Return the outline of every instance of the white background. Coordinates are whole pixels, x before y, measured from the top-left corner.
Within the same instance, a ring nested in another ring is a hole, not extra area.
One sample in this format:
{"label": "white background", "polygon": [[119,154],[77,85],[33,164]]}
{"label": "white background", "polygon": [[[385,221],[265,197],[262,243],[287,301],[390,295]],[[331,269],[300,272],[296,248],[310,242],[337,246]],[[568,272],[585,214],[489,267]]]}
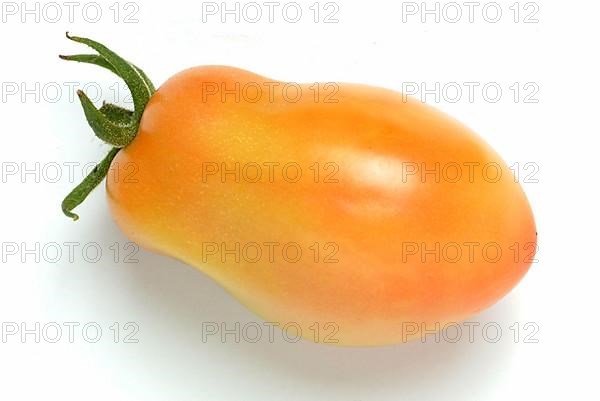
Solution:
{"label": "white background", "polygon": [[[598,323],[598,263],[595,256],[599,225],[597,179],[599,84],[597,1],[537,1],[534,6],[518,3],[521,13],[515,23],[514,0],[497,2],[504,13],[497,24],[485,20],[496,17],[492,8],[482,15],[482,1],[469,21],[468,9],[461,1],[462,20],[451,24],[456,12],[440,3],[440,19],[403,14],[402,1],[338,1],[337,23],[323,23],[325,1],[320,2],[321,14],[316,24],[310,1],[298,1],[304,13],[299,23],[289,23],[277,8],[271,24],[265,14],[260,22],[220,20],[220,15],[203,17],[202,2],[169,1],[117,3],[118,16],[112,1],[99,3],[103,16],[94,24],[94,8],[83,16],[80,2],[70,22],[67,7],[58,2],[63,15],[55,23],[55,10],[39,6],[39,21],[24,12],[22,2],[16,2],[17,14],[3,13],[0,28],[2,86],[0,157],[2,164],[0,234],[3,250],[0,272],[0,320],[4,327],[52,328],[52,321],[63,327],[63,337],[56,343],[49,342],[54,332],[41,333],[40,341],[19,332],[0,341],[0,385],[3,399],[120,400],[440,400],[575,399],[597,395]],[[108,148],[93,137],[73,91],[89,83],[102,90],[97,98],[127,104],[122,83],[98,67],[60,61],[56,55],[88,51],[64,38],[65,30],[103,42],[144,69],[157,85],[176,72],[193,65],[222,64],[244,68],[276,79],[298,82],[337,81],[359,82],[401,90],[406,83],[424,83],[428,89],[438,84],[477,82],[480,86],[471,102],[466,91],[458,101],[429,95],[425,100],[458,118],[481,134],[512,165],[535,164],[537,182],[522,182],[535,214],[539,235],[539,259],[519,286],[503,300],[471,321],[481,323],[471,342],[466,330],[458,344],[430,336],[427,341],[381,348],[342,348],[303,342],[289,343],[276,331],[273,343],[265,336],[256,343],[215,336],[202,340],[203,322],[224,322],[229,326],[261,321],[193,267],[140,250],[135,255],[136,263],[125,263],[127,240],[111,220],[102,186],[77,210],[83,218],[75,224],[60,214],[60,201],[82,176],[83,165],[102,159]],[[489,82],[500,86],[504,93],[496,104],[482,96],[481,87]],[[495,344],[483,335],[481,327],[488,322],[501,327],[503,336]],[[99,244],[103,255],[96,264],[81,254],[84,244]],[[80,328],[91,322],[103,330],[97,343],[85,339]],[[56,263],[40,249],[57,243],[64,255]],[[71,344],[65,322],[79,323]],[[78,242],[73,261],[69,260],[67,242]],[[132,326],[138,328],[133,343],[124,341]],[[523,23],[537,5],[536,23]],[[532,104],[525,101],[532,88],[539,88]],[[71,178],[65,163],[78,163]],[[4,251],[11,243],[19,248],[16,254]],[[116,344],[111,327],[120,326]],[[522,87],[519,96],[511,88],[516,82]],[[57,163],[62,177],[54,181]],[[133,11],[134,23],[123,21]],[[121,249],[115,260],[114,243]]]}

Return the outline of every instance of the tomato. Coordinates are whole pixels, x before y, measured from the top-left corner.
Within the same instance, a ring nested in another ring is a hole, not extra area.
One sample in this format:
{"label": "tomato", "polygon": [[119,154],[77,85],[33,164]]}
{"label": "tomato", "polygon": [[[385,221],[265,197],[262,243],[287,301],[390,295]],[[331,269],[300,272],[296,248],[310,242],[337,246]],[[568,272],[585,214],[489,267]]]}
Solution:
{"label": "tomato", "polygon": [[[429,106],[390,90],[350,84],[293,84],[276,81],[232,67],[212,66],[188,69],[173,76],[149,96],[137,123],[134,113],[116,110],[114,119],[128,117],[137,124],[134,137],[113,152],[111,165],[119,179],[107,180],[106,188],[112,216],[126,235],[145,248],[174,257],[201,270],[264,319],[295,330],[310,340],[345,345],[380,345],[406,341],[451,322],[461,321],[495,303],[514,287],[530,267],[537,239],[532,211],[522,189],[496,152],[467,127]],[[93,112],[84,104],[89,121],[94,129]],[[134,179],[125,179],[133,165],[135,169]]]}

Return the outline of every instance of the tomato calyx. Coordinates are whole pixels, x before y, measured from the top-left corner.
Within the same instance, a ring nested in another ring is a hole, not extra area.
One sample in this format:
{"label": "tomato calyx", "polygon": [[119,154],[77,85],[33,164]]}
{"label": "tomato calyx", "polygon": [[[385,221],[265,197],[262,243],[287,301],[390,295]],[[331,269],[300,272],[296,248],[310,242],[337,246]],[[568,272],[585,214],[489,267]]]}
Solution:
{"label": "tomato calyx", "polygon": [[67,32],[66,37],[73,41],[84,44],[95,50],[98,54],[59,55],[64,60],[93,64],[109,70],[124,80],[131,93],[134,105],[134,111],[128,110],[106,102],[98,110],[83,91],[79,90],[77,92],[88,123],[98,138],[114,147],[107,155],[77,187],[68,194],[61,204],[63,213],[75,221],[80,217],[71,211],[84,201],[94,188],[98,186],[107,174],[112,161],[120,149],[131,143],[137,134],[142,114],[150,98],[156,90],[149,78],[140,68],[122,58],[102,44],[87,38],[72,36]]}

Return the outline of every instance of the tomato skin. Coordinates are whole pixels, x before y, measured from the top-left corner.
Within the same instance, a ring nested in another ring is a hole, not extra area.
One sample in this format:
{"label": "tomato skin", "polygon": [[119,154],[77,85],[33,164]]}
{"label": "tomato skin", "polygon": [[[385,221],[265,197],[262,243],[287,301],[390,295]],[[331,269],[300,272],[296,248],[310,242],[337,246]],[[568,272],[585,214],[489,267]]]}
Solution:
{"label": "tomato skin", "polygon": [[[420,330],[462,320],[493,304],[511,290],[528,270],[537,239],[534,221],[526,196],[500,157],[472,131],[435,109],[390,90],[343,83],[316,97],[314,84],[302,85],[302,97],[295,103],[280,90],[266,91],[274,81],[236,68],[213,66],[192,68],[173,76],[153,95],[144,112],[136,139],[119,153],[113,163],[123,178],[134,164],[136,173],[133,180],[107,180],[107,191],[112,214],[124,233],[143,247],[175,257],[203,271],[267,321],[299,325],[305,338],[344,345],[378,345],[402,342],[420,336]],[[282,256],[286,243],[302,251],[303,258],[293,263],[294,255]],[[257,85],[265,88],[261,98],[239,92]],[[315,338],[315,325],[330,328],[330,338]],[[257,263],[255,253],[243,255],[252,245],[264,253]],[[498,178],[483,166],[493,166],[503,174]],[[214,94],[215,85],[234,92]],[[290,164],[296,168],[284,176],[282,167]],[[459,181],[450,169],[462,166]],[[503,253],[498,261],[490,252],[498,249]],[[420,174],[438,167],[439,174]],[[239,162],[239,172],[224,173],[228,168],[233,171]],[[461,258],[447,252],[462,250]],[[296,182],[295,171],[303,172]],[[263,175],[255,182],[258,169]]]}

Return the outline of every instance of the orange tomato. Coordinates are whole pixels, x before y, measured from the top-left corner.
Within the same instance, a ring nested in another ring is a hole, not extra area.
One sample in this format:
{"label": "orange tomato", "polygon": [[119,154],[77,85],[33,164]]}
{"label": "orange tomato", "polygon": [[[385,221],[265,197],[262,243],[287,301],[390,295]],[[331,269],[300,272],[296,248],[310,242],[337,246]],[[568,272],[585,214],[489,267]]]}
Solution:
{"label": "orange tomato", "polygon": [[500,157],[482,139],[460,123],[429,106],[389,90],[350,84],[289,85],[232,67],[212,66],[188,69],[170,78],[151,96],[143,112],[135,138],[117,153],[112,165],[120,177],[127,177],[132,164],[137,169],[133,180],[107,180],[106,191],[114,219],[127,236],[145,248],[177,258],[201,270],[264,319],[295,330],[310,340],[345,345],[379,345],[406,341],[445,324],[463,320],[498,301],[513,288],[529,268],[537,237],[532,213],[524,192]]}

